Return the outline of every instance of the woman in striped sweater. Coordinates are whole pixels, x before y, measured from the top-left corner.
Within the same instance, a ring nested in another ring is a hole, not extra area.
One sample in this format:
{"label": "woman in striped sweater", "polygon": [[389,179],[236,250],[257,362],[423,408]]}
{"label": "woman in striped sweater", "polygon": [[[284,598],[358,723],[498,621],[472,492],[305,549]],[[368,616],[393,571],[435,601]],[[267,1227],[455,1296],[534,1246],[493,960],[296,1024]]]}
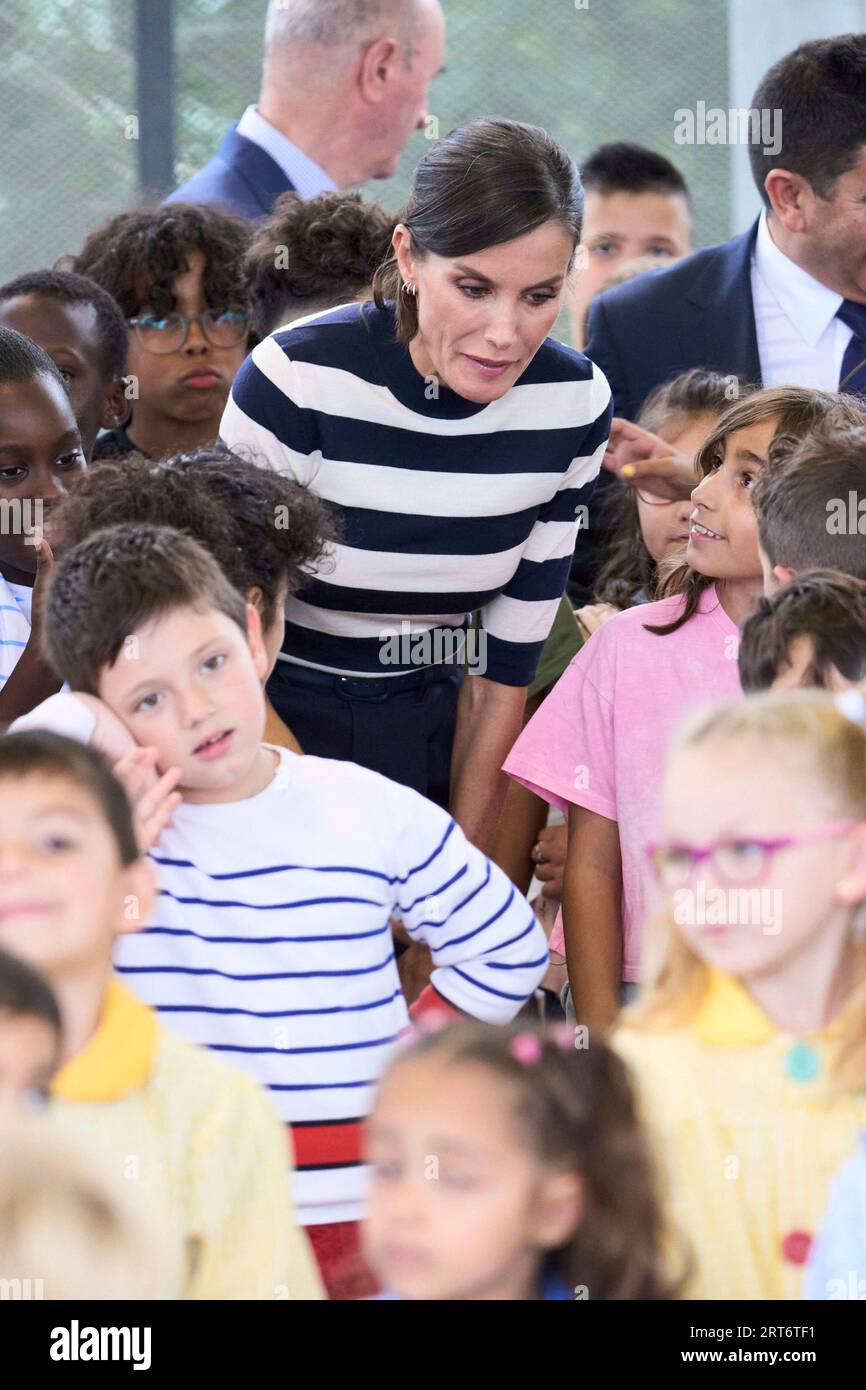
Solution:
{"label": "woman in striped sweater", "polygon": [[[408,208],[394,232],[391,255],[374,279],[374,301],[337,307],[265,338],[247,359],[235,382],[220,430],[226,444],[300,480],[331,505],[341,532],[329,564],[287,602],[284,650],[268,689],[273,703],[309,753],[353,760],[414,787],[450,809],[471,840],[489,847],[505,788],[501,765],[519,731],[525,695],[567,579],[579,525],[584,523],[610,425],[610,390],[587,358],[547,337],[557,317],[581,224],[582,194],[578,173],[568,154],[537,128],[506,120],[479,120],[437,142],[419,166]],[[466,642],[468,613],[480,609],[480,631]]]}

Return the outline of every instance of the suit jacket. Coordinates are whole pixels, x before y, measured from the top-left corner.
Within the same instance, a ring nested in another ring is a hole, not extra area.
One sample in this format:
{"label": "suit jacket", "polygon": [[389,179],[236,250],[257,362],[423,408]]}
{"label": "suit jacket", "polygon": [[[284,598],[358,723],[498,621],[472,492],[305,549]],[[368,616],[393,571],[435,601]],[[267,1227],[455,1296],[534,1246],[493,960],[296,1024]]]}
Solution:
{"label": "suit jacket", "polygon": [[702,366],[760,384],[760,370],[751,287],[751,260],[758,227],[758,221],[745,233],[723,244],[701,250],[669,268],[648,272],[599,296],[590,307],[588,355],[604,372],[612,389],[616,414],[634,420],[650,390],[688,368]]}
{"label": "suit jacket", "polygon": [[253,221],[269,214],[278,196],[287,191],[293,191],[293,186],[275,160],[262,148],[238,132],[235,125],[225,135],[216,153],[207,164],[165,199],[169,203],[216,203]]}
{"label": "suit jacket", "polygon": [[[760,385],[760,369],[751,286],[751,260],[758,227],[757,220],[747,232],[723,244],[703,249],[670,267],[647,272],[599,296],[590,307],[587,356],[602,369],[612,389],[615,415],[634,420],[651,389],[690,368],[701,366]],[[572,568],[569,593],[583,603],[592,592],[603,554],[604,536],[597,522],[603,514],[603,500],[614,476],[602,468],[590,511],[590,524]]]}

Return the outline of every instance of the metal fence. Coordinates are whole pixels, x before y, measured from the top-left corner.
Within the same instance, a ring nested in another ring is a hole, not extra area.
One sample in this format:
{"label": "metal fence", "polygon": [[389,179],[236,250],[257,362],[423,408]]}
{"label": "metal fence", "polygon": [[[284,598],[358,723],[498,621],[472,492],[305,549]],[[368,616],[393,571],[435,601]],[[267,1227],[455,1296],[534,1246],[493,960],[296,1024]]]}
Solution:
{"label": "metal fence", "polygon": [[[208,159],[227,127],[257,95],[265,0],[174,0],[143,0],[144,29],[166,12],[172,13],[174,66],[156,58],[135,23],[135,0],[0,0],[0,101],[5,135],[0,161],[0,278],[45,265],[79,246],[85,234],[109,214],[140,203],[141,77],[163,94],[166,121],[173,109],[176,182]],[[711,0],[443,0],[449,29],[445,73],[433,83],[431,109],[442,133],[474,115],[507,115],[545,125],[579,160],[601,140],[634,139],[665,153],[682,169],[695,195],[697,244],[725,238],[730,232],[730,152],[718,146],[675,143],[677,108],[727,106],[729,89],[729,5]],[[406,198],[412,169],[425,150],[425,133],[413,135],[395,177],[369,186],[368,193],[395,210]]]}

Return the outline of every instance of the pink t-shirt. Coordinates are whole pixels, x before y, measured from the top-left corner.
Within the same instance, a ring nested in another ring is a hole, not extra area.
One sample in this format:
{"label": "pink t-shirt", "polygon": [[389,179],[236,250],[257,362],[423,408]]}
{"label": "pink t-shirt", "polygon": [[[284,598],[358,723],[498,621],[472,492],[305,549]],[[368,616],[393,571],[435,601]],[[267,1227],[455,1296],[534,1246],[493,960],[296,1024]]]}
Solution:
{"label": "pink t-shirt", "polygon": [[[571,802],[618,822],[622,861],[623,979],[638,979],[641,933],[656,890],[645,847],[658,833],[659,795],[667,744],[684,716],[702,705],[741,695],[737,663],[739,630],[723,609],[713,586],[703,592],[696,614],[673,634],[661,636],[645,631],[645,624],[665,624],[683,610],[681,595],[625,610],[600,627],[581,649],[516,742],[503,767],[506,772],[548,802],[565,811]],[[561,912],[550,939],[551,948],[564,953]]]}

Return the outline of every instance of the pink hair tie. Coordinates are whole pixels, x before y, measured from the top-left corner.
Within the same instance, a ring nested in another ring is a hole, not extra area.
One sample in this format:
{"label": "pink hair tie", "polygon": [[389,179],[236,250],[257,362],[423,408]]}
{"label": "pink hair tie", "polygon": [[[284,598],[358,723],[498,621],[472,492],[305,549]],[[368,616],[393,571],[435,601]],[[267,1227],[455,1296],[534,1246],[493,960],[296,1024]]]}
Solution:
{"label": "pink hair tie", "polygon": [[575,1030],[572,1025],[565,1022],[554,1025],[551,1031],[552,1039],[561,1050],[570,1051],[575,1048]]}
{"label": "pink hair tie", "polygon": [[542,1056],[543,1049],[541,1040],[535,1035],[531,1033],[523,1033],[515,1036],[510,1045],[511,1056],[522,1065],[527,1067],[536,1065]]}

